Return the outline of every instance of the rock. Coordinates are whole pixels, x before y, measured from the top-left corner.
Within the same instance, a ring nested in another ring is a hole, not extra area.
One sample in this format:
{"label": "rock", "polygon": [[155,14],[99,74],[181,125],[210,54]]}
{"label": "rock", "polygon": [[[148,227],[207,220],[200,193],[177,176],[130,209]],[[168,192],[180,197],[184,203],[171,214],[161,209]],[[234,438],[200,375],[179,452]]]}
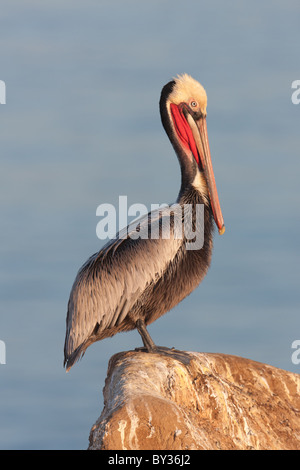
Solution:
{"label": "rock", "polygon": [[264,364],[236,356],[171,350],[161,348],[159,353],[147,353],[141,350],[118,353],[110,359],[104,391],[104,408],[101,415],[91,430],[89,449],[124,450],[203,450],[220,449],[293,450],[300,449],[300,375],[289,372]]}

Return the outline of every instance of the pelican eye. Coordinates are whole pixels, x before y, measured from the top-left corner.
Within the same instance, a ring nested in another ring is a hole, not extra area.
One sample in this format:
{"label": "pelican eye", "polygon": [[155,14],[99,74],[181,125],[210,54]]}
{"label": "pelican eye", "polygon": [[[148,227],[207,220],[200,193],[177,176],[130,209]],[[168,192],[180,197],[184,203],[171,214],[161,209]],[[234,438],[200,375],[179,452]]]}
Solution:
{"label": "pelican eye", "polygon": [[198,105],[198,103],[197,102],[193,100],[193,102],[192,100],[190,104],[191,106],[192,107],[197,107]]}

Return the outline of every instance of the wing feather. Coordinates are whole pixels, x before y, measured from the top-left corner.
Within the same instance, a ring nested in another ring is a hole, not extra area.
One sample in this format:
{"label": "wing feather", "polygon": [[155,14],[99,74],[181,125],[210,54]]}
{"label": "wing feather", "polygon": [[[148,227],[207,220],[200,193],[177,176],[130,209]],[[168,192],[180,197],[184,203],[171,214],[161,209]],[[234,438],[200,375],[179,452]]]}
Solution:
{"label": "wing feather", "polygon": [[65,344],[65,360],[89,340],[97,328],[97,336],[105,337],[114,334],[111,329],[121,325],[132,308],[150,283],[158,280],[176,255],[182,244],[182,239],[174,237],[174,230],[169,230],[169,238],[161,238],[153,239],[147,238],[154,223],[160,222],[160,233],[170,225],[171,216],[181,217],[181,208],[176,206],[165,207],[142,217],[133,224],[118,233],[115,239],[106,244],[101,251],[91,256],[79,271],[72,287],[68,306],[66,339]]}

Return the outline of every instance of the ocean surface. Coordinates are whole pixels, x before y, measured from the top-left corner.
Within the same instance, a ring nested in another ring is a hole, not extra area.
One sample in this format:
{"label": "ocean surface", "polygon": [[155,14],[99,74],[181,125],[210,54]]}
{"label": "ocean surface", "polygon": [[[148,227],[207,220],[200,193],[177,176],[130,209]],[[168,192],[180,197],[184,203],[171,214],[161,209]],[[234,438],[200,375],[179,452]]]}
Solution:
{"label": "ocean surface", "polygon": [[157,344],[190,351],[217,352],[242,356],[297,373],[300,365],[292,362],[292,343],[300,338],[299,318],[300,238],[300,106],[292,102],[292,82],[300,79],[299,45],[300,41],[300,6],[297,0],[255,2],[213,0],[209,2],[188,0],[140,1],[53,0],[48,2],[15,0],[2,2],[0,16],[0,79],[6,84],[6,104],[0,104],[0,138],[1,156],[0,189],[1,228],[0,261],[0,339],[6,347],[5,364],[0,364],[0,449],[87,449],[90,429],[100,414],[103,404],[102,392],[109,358],[115,353],[141,346],[141,339],[136,331],[120,334],[92,345],[81,360],[67,375],[63,368],[63,350],[67,304],[70,290],[79,267],[106,242],[96,237],[97,207],[106,202],[118,207],[119,195],[127,196],[128,204],[141,203],[147,205],[175,202],[179,190],[180,174],[177,159],[160,123],[158,104],[161,88],[177,74],[188,73],[202,83],[208,94],[207,124],[214,169],[226,230],[223,236],[216,234],[212,265],[203,283],[185,301],[149,327],[149,332]]}

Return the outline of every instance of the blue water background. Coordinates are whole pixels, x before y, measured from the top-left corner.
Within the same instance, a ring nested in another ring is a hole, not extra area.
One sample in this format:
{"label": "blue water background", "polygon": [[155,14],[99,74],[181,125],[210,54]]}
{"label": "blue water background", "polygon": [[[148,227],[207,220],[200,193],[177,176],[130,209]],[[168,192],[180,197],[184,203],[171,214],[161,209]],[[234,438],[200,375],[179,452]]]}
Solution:
{"label": "blue water background", "polygon": [[291,103],[292,82],[300,78],[299,46],[300,42],[300,6],[298,1],[187,1],[89,0],[53,0],[47,2],[14,0],[2,2],[0,17],[0,79],[6,82],[6,105],[0,105],[0,140],[1,154],[0,189],[1,230],[0,257],[1,263],[0,338],[6,345],[6,365],[0,365],[0,449],[87,449],[89,431],[102,409],[102,392],[109,358],[115,353],[142,345],[138,332],[124,333],[91,346],[82,361],[66,374],[62,367],[66,309],[70,289],[78,269],[86,259],[105,243],[96,238],[96,207],[103,202],[118,205],[119,195],[127,195],[129,205],[138,202],[147,205],[176,201],[180,181],[179,164],[160,123],[158,101],[162,86],[178,73],[188,72],[205,86],[208,97],[208,130],[216,180],[227,231],[222,237],[216,235],[212,265],[206,279],[192,295],[172,311],[150,326],[149,330],[156,343],[185,350],[235,354],[298,373],[300,366],[292,363],[292,342],[300,337],[299,321],[300,151],[300,107]]}

